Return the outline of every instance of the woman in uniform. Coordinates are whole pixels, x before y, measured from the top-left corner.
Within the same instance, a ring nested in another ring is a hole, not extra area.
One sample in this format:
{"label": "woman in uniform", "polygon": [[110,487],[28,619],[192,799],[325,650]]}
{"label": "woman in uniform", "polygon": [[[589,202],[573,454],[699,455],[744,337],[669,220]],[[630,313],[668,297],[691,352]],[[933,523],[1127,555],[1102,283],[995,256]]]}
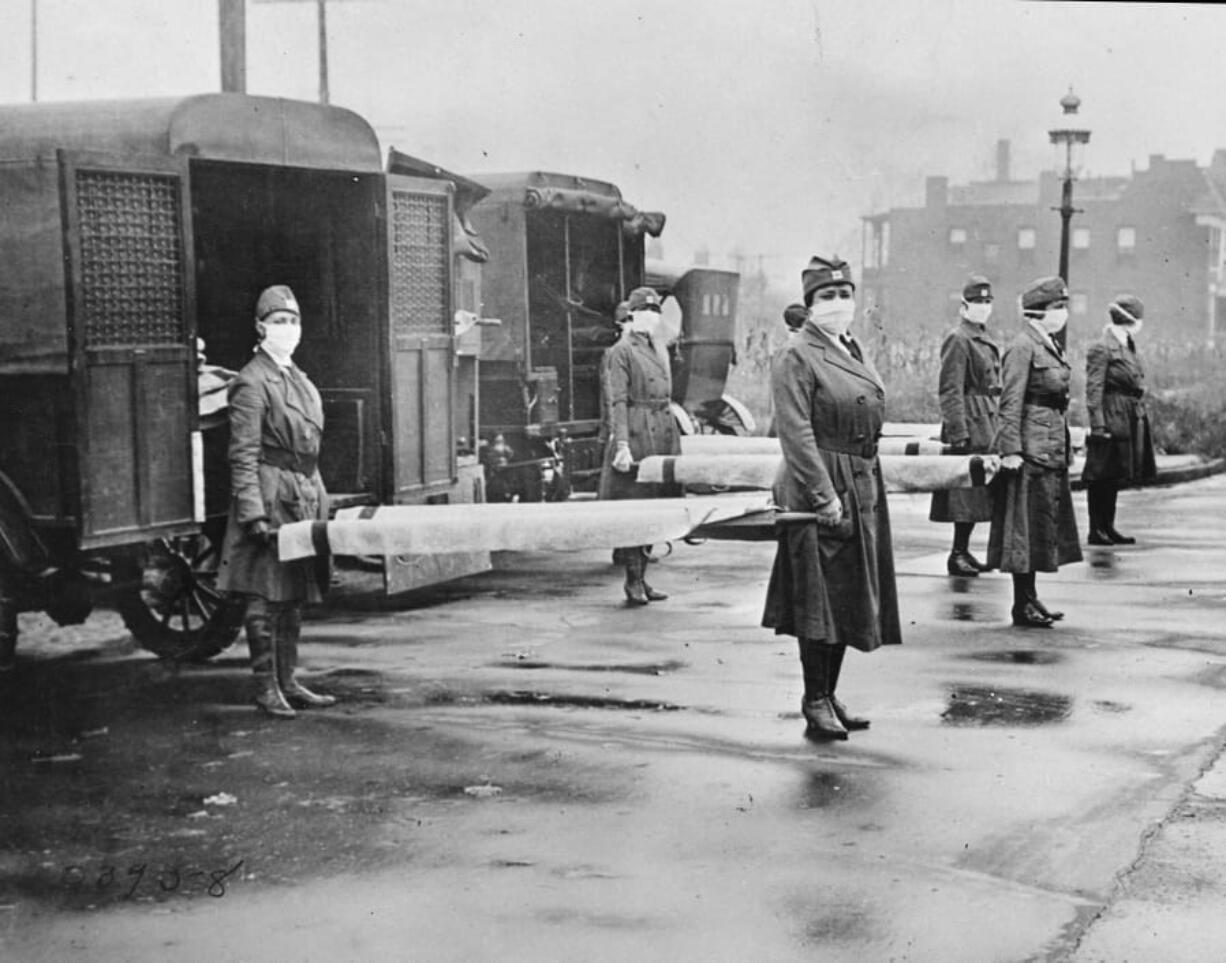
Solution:
{"label": "woman in uniform", "polygon": [[1060,277],[1048,277],[1035,280],[1021,295],[1024,326],[1005,351],[1002,364],[1002,385],[995,450],[1002,458],[988,548],[988,567],[1013,574],[1012,624],[1024,628],[1049,627],[1064,614],[1048,610],[1037,597],[1036,572],[1055,572],[1060,565],[1082,560],[1069,485],[1070,446],[1067,419],[1070,367],[1057,338],[1068,322],[1068,290]]}
{"label": "woman in uniform", "polygon": [[[1001,367],[999,349],[985,327],[992,311],[993,297],[990,282],[982,276],[971,276],[963,288],[959,325],[947,334],[940,348],[939,401],[942,417],[941,440],[960,453],[990,453],[995,438]],[[975,577],[985,568],[970,552],[970,539],[976,523],[990,521],[992,514],[991,492],[985,487],[943,490],[933,493],[929,517],[933,522],[952,522],[954,527],[952,551],[947,561],[947,573],[954,576]]]}
{"label": "woman in uniform", "polygon": [[835,694],[847,647],[866,652],[902,642],[887,504],[876,448],[884,418],[885,392],[880,378],[848,331],[855,312],[855,289],[848,264],[838,259],[813,258],[802,274],[804,302],[810,313],[801,330],[776,357],[771,376],[777,430],[784,456],[772,494],[781,511],[810,514],[816,520],[780,525],[776,557],[766,599],[763,626],[798,638],[804,686],[802,708],[807,737],[818,740],[847,739],[849,730],[868,728],[869,720],[851,715]]}
{"label": "woman in uniform", "polygon": [[1086,402],[1091,429],[1088,439],[1088,450],[1082,477],[1086,484],[1089,520],[1088,543],[1092,545],[1134,544],[1137,539],[1121,534],[1115,527],[1116,506],[1119,489],[1152,479],[1156,473],[1155,458],[1144,399],[1146,379],[1133,342],[1143,323],[1143,305],[1138,298],[1125,294],[1116,298],[1108,307],[1109,321],[1100,340],[1089,347],[1086,358]]}
{"label": "woman in uniform", "polygon": [[[607,350],[602,365],[602,382],[609,429],[599,487],[600,499],[630,499],[664,497],[676,494],[672,486],[638,483],[631,472],[634,463],[647,456],[678,454],[681,442],[671,410],[671,374],[660,339],[661,301],[657,292],[648,286],[634,289],[626,300],[630,318],[625,325],[626,334]],[[624,593],[628,604],[638,606],[667,599],[668,595],[652,588],[644,579],[650,546],[628,546],[615,549],[614,562],[625,567]]]}
{"label": "woman in uniform", "polygon": [[256,707],[278,718],[294,718],[294,708],[318,708],[335,704],[335,697],[314,693],[295,679],[303,602],[319,602],[328,583],[327,566],[310,559],[282,564],[277,557],[276,530],[280,525],[301,520],[327,520],[327,495],[317,466],[323,423],[322,403],[317,389],[291,359],[302,334],[299,305],[288,286],[273,286],[262,292],[257,302],[255,326],[259,341],[255,354],[232,383],[229,394],[231,503],[219,577],[220,589],[246,599],[245,627],[256,685]]}

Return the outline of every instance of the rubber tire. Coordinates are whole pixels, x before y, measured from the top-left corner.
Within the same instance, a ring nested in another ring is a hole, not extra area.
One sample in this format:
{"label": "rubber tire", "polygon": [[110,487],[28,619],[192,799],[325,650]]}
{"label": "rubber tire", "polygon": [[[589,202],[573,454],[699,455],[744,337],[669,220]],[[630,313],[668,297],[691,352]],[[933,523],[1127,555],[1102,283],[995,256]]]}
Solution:
{"label": "rubber tire", "polygon": [[[242,613],[241,606],[218,595],[213,587],[220,553],[220,533],[212,526],[216,542],[204,533],[160,540],[146,546],[147,562],[133,588],[122,593],[116,601],[116,608],[139,645],[163,659],[195,663],[207,661],[233,644],[241,628]],[[160,598],[156,594],[158,585],[169,587],[170,595]],[[183,616],[185,601],[187,608],[187,625]]]}

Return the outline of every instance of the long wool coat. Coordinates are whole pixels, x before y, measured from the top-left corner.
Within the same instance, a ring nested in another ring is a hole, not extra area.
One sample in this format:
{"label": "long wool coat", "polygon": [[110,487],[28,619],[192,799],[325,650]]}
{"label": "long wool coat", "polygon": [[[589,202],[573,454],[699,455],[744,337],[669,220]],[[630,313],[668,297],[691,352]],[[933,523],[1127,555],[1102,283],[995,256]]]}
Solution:
{"label": "long wool coat", "polygon": [[885,389],[871,362],[856,360],[825,335],[807,326],[777,355],[772,367],[772,386],[778,434],[784,456],[774,487],[774,501],[783,510],[809,512],[835,497],[841,503],[846,521],[834,531],[811,523],[781,525],[777,551],[766,600],[763,625],[783,634],[871,651],[881,645],[901,643],[901,634],[888,510],[876,445],[884,421]]}
{"label": "long wool coat", "polygon": [[[328,519],[328,498],[316,464],[319,454],[324,420],[320,394],[302,371],[293,365],[283,370],[264,351],[257,351],[232,384],[229,391],[231,501],[218,584],[223,591],[259,596],[274,602],[320,601],[326,582],[313,559],[281,564],[274,548],[261,545],[246,535],[245,524],[265,517],[274,528],[293,521]],[[296,467],[279,467],[297,458]]]}
{"label": "long wool coat", "polygon": [[[941,364],[938,387],[942,419],[941,440],[950,444],[964,444],[971,453],[990,453],[995,436],[1001,383],[1001,363],[1000,350],[983,325],[964,320],[948,333],[941,346]],[[984,487],[933,492],[929,520],[941,522],[981,522],[990,520],[992,513],[992,494]]]}
{"label": "long wool coat", "polygon": [[634,462],[650,455],[667,455],[680,453],[680,437],[669,406],[671,398],[671,372],[644,332],[631,331],[606,351],[602,365],[602,387],[608,430],[599,489],[600,499],[629,499],[669,496],[677,493],[672,486],[637,483],[633,472],[618,472],[611,467],[619,442],[627,442]]}
{"label": "long wool coat", "polygon": [[1124,484],[1137,483],[1153,478],[1156,473],[1155,457],[1145,403],[1145,376],[1134,346],[1124,344],[1109,331],[1105,331],[1101,339],[1088,348],[1086,360],[1086,403],[1092,430],[1106,428],[1112,434],[1109,441],[1090,440],[1082,477],[1084,481],[1114,481]]}
{"label": "long wool coat", "polygon": [[1071,372],[1066,358],[1035,326],[1027,324],[1003,353],[1002,386],[995,450],[1000,455],[1020,454],[1024,462],[1019,472],[1001,473],[994,481],[995,502],[988,548],[987,566],[1011,573],[1049,572],[1082,558],[1069,485],[1070,444],[1066,412]]}

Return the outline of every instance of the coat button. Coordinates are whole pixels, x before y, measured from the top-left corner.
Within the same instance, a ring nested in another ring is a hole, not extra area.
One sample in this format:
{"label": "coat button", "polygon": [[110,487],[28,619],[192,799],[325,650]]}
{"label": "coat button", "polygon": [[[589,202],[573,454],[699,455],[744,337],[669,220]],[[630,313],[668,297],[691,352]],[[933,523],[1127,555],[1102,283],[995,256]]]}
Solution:
{"label": "coat button", "polygon": [[865,396],[862,395],[857,397],[857,404],[861,405],[865,405],[867,400]]}
{"label": "coat button", "polygon": [[864,433],[857,433],[854,438],[855,441],[863,441],[866,436]]}

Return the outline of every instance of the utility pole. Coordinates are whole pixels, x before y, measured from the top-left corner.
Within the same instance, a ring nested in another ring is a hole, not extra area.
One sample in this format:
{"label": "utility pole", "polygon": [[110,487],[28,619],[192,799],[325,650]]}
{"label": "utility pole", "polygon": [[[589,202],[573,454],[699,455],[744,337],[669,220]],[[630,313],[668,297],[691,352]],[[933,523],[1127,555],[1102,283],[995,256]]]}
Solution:
{"label": "utility pole", "polygon": [[330,103],[330,97],[328,76],[326,0],[317,0],[317,19],[319,66],[319,102],[326,105]]}
{"label": "utility pole", "polygon": [[246,0],[219,0],[219,32],[221,67],[221,91],[231,93],[246,93]]}
{"label": "utility pole", "polygon": [[38,0],[31,0],[31,102],[38,102],[38,56],[37,25],[38,21],[37,10]]}
{"label": "utility pole", "polygon": [[[330,104],[329,70],[328,59],[327,0],[312,0],[315,4],[317,13],[317,31],[319,102],[323,104]],[[295,2],[295,0],[252,0],[261,3],[286,2]]]}

